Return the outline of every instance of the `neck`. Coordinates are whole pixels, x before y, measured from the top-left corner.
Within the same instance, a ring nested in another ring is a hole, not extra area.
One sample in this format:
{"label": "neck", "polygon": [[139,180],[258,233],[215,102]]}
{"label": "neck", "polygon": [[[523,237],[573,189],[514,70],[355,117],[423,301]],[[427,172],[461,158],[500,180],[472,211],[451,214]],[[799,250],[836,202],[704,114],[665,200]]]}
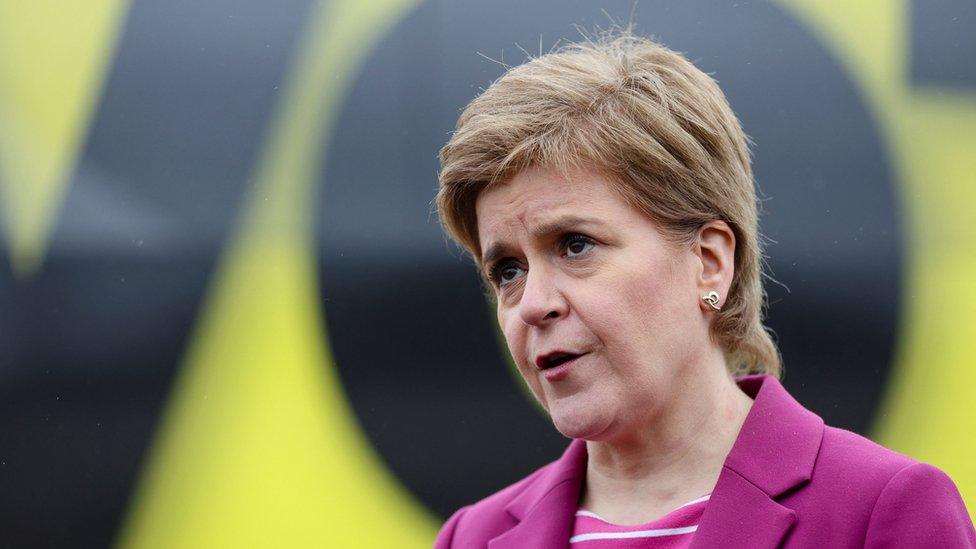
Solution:
{"label": "neck", "polygon": [[716,483],[723,464],[752,405],[752,400],[741,391],[726,371],[720,351],[706,367],[692,375],[681,376],[667,402],[637,428],[606,440],[587,442],[588,459],[585,484],[581,501],[583,507],[619,524],[638,524],[652,520],[686,502],[709,493]]}

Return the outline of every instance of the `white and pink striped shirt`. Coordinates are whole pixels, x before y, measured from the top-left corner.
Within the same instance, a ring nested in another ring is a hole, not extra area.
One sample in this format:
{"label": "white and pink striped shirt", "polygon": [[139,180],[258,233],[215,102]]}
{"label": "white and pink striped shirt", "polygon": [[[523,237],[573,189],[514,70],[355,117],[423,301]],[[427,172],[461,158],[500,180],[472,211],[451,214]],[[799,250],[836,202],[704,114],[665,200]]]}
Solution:
{"label": "white and pink striped shirt", "polygon": [[656,520],[643,524],[627,526],[613,524],[593,513],[581,508],[576,512],[573,533],[569,543],[580,549],[676,549],[689,547],[709,497],[708,494],[685,504]]}

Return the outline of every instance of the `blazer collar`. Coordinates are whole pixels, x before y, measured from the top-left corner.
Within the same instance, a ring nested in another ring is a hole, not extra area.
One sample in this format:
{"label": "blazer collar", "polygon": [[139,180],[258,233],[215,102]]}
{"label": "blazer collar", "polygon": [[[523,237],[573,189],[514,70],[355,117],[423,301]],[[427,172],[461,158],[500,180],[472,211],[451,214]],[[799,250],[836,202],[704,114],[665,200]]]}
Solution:
{"label": "blazer collar", "polygon": [[[747,376],[738,381],[740,388],[754,399],[754,403],[726,460],[694,538],[692,547],[757,547],[776,546],[792,527],[796,519],[793,511],[777,503],[774,499],[809,481],[823,435],[823,421],[794,400],[776,379],[770,376]],[[544,549],[566,548],[572,531],[582,483],[585,477],[587,455],[585,441],[573,440],[561,457],[541,471],[539,478],[505,507],[506,512],[518,521],[517,525],[489,542],[489,549],[528,547]]]}
{"label": "blazer collar", "polygon": [[517,548],[531,547],[542,549],[565,549],[571,534],[581,488],[585,474],[587,456],[585,440],[574,439],[560,458],[545,468],[539,478],[505,507],[505,511],[520,523],[488,543],[489,549]]}
{"label": "blazer collar", "polygon": [[794,511],[778,503],[776,499],[805,485],[810,479],[823,437],[824,423],[820,417],[804,408],[772,376],[749,376],[738,380],[739,387],[755,400],[727,458],[692,541],[691,548],[720,547],[777,547],[792,528],[796,520]]}
{"label": "blazer collar", "polygon": [[824,424],[822,419],[799,404],[776,379],[770,376],[747,376],[738,381],[740,388],[754,399],[754,403],[723,466],[733,471],[759,488],[770,497],[775,498],[810,479],[824,431]]}

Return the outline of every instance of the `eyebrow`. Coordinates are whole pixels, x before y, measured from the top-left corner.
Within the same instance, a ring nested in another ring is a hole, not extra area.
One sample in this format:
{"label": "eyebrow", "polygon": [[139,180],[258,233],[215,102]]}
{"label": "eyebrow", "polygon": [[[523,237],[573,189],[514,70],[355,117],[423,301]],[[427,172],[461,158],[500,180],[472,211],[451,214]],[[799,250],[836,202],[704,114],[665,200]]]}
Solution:
{"label": "eyebrow", "polygon": [[[593,225],[602,226],[603,222],[597,219],[579,216],[570,214],[570,215],[561,216],[553,220],[541,224],[533,228],[530,233],[533,238],[540,238],[559,233],[566,232],[581,225]],[[488,247],[486,252],[482,255],[482,265],[486,266],[491,264],[496,260],[505,255],[509,247],[503,242],[495,242]]]}

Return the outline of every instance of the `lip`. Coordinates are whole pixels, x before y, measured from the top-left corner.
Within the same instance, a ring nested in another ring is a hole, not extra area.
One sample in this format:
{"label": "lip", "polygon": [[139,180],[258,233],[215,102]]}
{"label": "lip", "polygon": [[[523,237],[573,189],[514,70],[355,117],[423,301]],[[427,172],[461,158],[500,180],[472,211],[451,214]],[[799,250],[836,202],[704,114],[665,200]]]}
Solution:
{"label": "lip", "polygon": [[578,355],[576,358],[586,353],[579,353],[572,351],[557,349],[537,356],[535,363],[537,369],[541,371],[546,369],[545,364],[551,357],[559,355]]}
{"label": "lip", "polygon": [[[573,353],[566,351],[555,351],[538,357],[536,361],[536,365],[546,379],[551,382],[559,381],[566,378],[573,367],[580,359],[589,353]],[[557,354],[577,354],[577,356],[557,366],[543,369],[542,366],[547,358]]]}

